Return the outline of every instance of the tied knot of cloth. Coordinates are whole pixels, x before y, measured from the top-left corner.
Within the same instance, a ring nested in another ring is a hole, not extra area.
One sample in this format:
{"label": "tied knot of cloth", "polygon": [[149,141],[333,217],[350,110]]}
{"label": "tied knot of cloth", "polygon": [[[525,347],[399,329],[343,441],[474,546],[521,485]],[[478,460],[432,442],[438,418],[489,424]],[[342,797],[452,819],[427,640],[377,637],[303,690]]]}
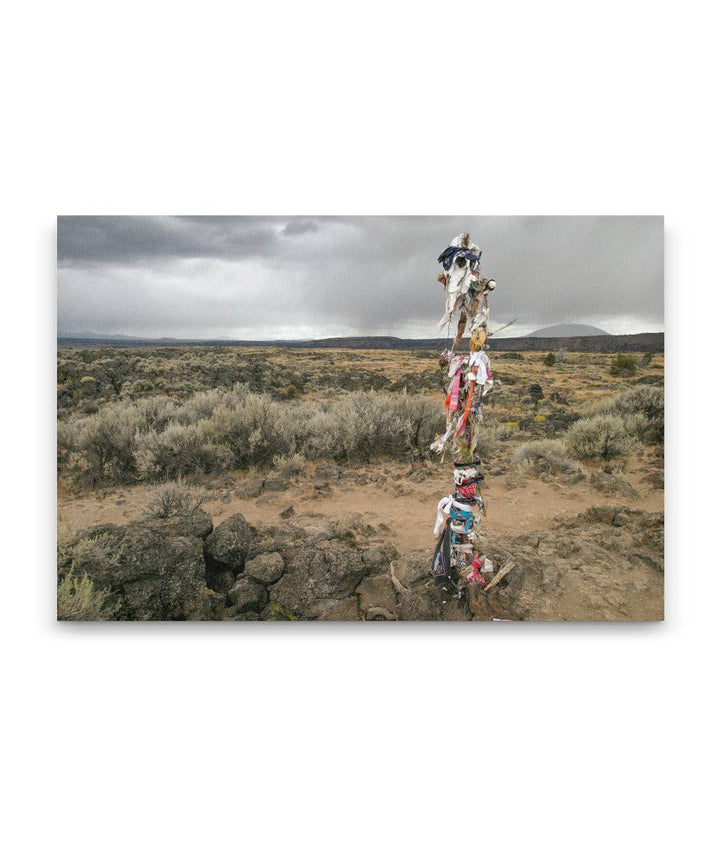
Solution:
{"label": "tied knot of cloth", "polygon": [[468,248],[455,246],[449,246],[442,252],[438,258],[438,262],[442,264],[445,271],[449,270],[456,258],[460,258],[465,259],[470,262],[478,262],[482,254],[482,251],[474,252]]}

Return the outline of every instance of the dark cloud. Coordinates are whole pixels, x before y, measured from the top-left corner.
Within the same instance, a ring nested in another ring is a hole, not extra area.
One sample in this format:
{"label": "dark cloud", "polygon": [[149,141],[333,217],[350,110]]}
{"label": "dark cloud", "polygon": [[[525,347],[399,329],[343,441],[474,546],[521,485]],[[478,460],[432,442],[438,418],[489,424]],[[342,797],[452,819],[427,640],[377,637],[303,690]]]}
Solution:
{"label": "dark cloud", "polygon": [[133,265],[164,259],[220,258],[234,260],[272,253],[277,240],[277,230],[252,218],[222,217],[159,217],[111,216],[103,217],[73,216],[58,218],[58,263],[60,267],[77,266],[88,263],[107,264],[112,262]]}
{"label": "dark cloud", "polygon": [[282,229],[281,234],[294,236],[304,234],[310,232],[316,232],[320,229],[318,223],[310,219],[294,219],[287,222],[284,228]]}
{"label": "dark cloud", "polygon": [[435,278],[439,268],[436,259],[455,234],[467,230],[483,251],[483,267],[499,283],[490,305],[494,324],[518,318],[507,334],[518,334],[555,323],[590,323],[618,333],[663,328],[663,221],[657,217],[401,217],[63,217],[58,220],[59,326],[62,332],[128,333],[137,335],[216,336],[262,338],[384,333],[433,337],[443,309],[443,292]]}

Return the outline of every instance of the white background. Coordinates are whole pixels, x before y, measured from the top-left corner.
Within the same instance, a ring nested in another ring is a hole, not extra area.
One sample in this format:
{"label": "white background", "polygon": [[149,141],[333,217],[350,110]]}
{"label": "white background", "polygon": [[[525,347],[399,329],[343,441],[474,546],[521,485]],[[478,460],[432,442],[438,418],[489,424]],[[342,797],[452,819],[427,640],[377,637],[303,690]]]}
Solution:
{"label": "white background", "polygon": [[[706,3],[342,3],[76,2],[15,4],[5,10],[0,58],[4,95],[2,210],[4,331],[2,708],[3,848],[11,854],[380,853],[707,853],[716,846],[717,668],[713,642],[718,612],[716,383],[717,291],[717,32]],[[54,621],[54,218],[57,213],[465,213],[666,214],[667,478],[667,621],[647,626],[402,625],[57,626]]]}

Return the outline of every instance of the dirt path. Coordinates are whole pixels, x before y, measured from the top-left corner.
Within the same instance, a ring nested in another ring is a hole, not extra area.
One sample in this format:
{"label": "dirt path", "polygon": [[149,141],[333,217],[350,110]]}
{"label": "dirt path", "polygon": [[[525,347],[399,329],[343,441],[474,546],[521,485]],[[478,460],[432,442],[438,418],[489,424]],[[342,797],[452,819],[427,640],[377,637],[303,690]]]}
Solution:
{"label": "dirt path", "polygon": [[[308,474],[300,477],[297,484],[282,492],[265,492],[257,498],[237,498],[234,490],[248,478],[246,474],[237,473],[221,487],[200,488],[208,496],[202,507],[210,513],[216,525],[239,511],[255,526],[283,523],[280,514],[292,506],[293,512],[286,519],[303,526],[319,516],[335,519],[361,518],[374,526],[385,524],[392,530],[394,542],[400,552],[431,547],[434,543],[433,529],[438,499],[450,491],[451,482],[445,469],[432,469],[419,485],[407,479],[407,467],[383,467],[382,472],[388,474],[386,483],[331,483]],[[639,497],[607,496],[594,489],[587,480],[568,486],[535,478],[519,479],[512,474],[489,476],[483,495],[487,503],[487,514],[482,527],[488,535],[512,535],[546,529],[556,517],[576,515],[596,505],[623,505],[635,510],[654,512],[663,511],[663,490],[654,490],[641,480],[647,468],[642,461],[632,461],[622,477],[638,491]],[[80,528],[103,523],[126,523],[140,518],[155,488],[144,485],[102,491],[79,497],[60,497],[58,514],[63,521]],[[379,469],[358,470],[361,479],[376,477]]]}

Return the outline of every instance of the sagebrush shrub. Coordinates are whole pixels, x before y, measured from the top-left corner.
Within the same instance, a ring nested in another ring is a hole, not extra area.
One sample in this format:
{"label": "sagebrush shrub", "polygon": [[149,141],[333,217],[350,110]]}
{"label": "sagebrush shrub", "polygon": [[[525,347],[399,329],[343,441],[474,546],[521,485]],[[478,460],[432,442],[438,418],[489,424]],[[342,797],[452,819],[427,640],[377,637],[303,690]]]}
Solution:
{"label": "sagebrush shrub", "polygon": [[664,393],[661,388],[644,385],[638,385],[611,398],[586,407],[585,412],[589,415],[603,414],[608,415],[619,415],[625,419],[628,430],[637,435],[642,441],[650,443],[662,443],[664,438]]}
{"label": "sagebrush shrub", "polygon": [[232,389],[202,391],[179,405],[164,397],[108,403],[96,415],[65,420],[58,427],[58,466],[80,483],[95,485],[106,482],[173,480],[186,475],[268,465],[275,459],[299,454],[309,459],[366,460],[379,456],[394,456],[407,459],[426,455],[435,434],[442,430],[445,422],[433,399],[397,392],[356,391],[328,401],[276,401],[266,394],[251,392],[247,385],[236,384]]}
{"label": "sagebrush shrub", "polygon": [[156,488],[150,495],[143,516],[147,519],[165,519],[184,515],[192,512],[200,506],[202,501],[196,492],[189,489],[182,480],[178,479],[177,481],[163,484]]}
{"label": "sagebrush shrub", "polygon": [[625,419],[616,415],[599,415],[579,420],[570,427],[564,439],[568,448],[579,459],[598,459],[609,460],[616,457],[622,457],[632,453],[636,447],[637,441],[636,437],[629,429]]}
{"label": "sagebrush shrub", "polygon": [[584,472],[577,461],[572,458],[565,443],[561,440],[555,439],[545,439],[527,442],[521,445],[515,453],[515,461],[522,468],[532,469],[535,473],[548,473],[553,475],[564,474],[572,474]]}
{"label": "sagebrush shrub", "polygon": [[100,621],[110,620],[115,616],[116,609],[109,601],[111,594],[109,590],[98,589],[87,576],[77,577],[70,575],[66,575],[59,580],[57,590],[57,620]]}

